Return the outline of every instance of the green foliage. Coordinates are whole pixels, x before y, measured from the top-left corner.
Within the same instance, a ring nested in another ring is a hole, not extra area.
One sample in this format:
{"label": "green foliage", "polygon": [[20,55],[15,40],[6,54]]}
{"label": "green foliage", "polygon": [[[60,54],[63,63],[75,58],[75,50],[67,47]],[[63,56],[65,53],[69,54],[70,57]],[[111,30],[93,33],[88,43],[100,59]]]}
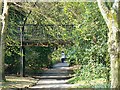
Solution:
{"label": "green foliage", "polygon": [[34,47],[26,47],[26,52],[25,56],[26,62],[26,73],[29,74],[38,74],[42,69],[43,68],[49,68],[51,66],[52,62],[50,57],[49,56],[50,52],[51,54],[51,48],[49,47],[36,47],[32,46]]}
{"label": "green foliage", "polygon": [[[77,78],[76,80],[86,80],[98,78],[104,78],[108,80],[109,76],[110,65],[109,56],[107,50],[107,35],[108,29],[98,8],[96,3],[79,3],[79,6],[77,6],[77,8],[79,7],[80,9],[80,6],[85,8],[82,8],[84,12],[81,11],[81,14],[78,16],[83,16],[79,19],[81,19],[81,21],[77,22],[75,28],[76,29],[72,31],[72,37],[71,35],[74,44],[73,46],[65,47],[66,49],[68,61],[70,64],[71,65],[76,65],[74,64],[80,65],[83,67],[74,72],[78,77],[79,75],[79,79]],[[77,4],[75,3],[74,3],[73,6]]]}
{"label": "green foliage", "polygon": [[77,82],[77,83],[81,85],[79,86],[74,88],[98,88],[96,89],[100,88],[99,89],[103,88],[101,89],[106,88],[104,89],[110,88],[110,83],[106,83],[106,80],[103,78],[99,78],[92,80],[82,80],[78,79],[81,77],[76,77],[71,79],[67,82],[69,83],[73,83],[72,84]]}
{"label": "green foliage", "polygon": [[[42,42],[47,41],[49,42],[52,47],[51,42],[51,41],[54,42],[54,40],[58,40],[64,41],[69,40],[74,44],[70,45],[66,45],[62,46],[57,42],[55,47],[58,49],[51,51],[51,48],[39,47],[26,47],[26,71],[30,73],[39,73],[39,70],[50,66],[58,61],[60,61],[61,51],[65,51],[66,57],[67,57],[67,61],[72,65],[80,65],[83,67],[75,71],[76,77],[78,78],[74,78],[75,82],[81,80],[88,80],[98,78],[104,78],[108,79],[109,77],[109,69],[110,65],[109,60],[109,56],[107,50],[107,35],[108,29],[98,8],[97,3],[89,2],[84,3],[82,2],[76,2],[72,3],[68,3],[25,3],[19,4],[22,6],[25,13],[21,13],[20,9],[16,9],[16,7],[12,7],[9,12],[10,12],[9,19],[9,25],[8,32],[9,30],[9,35],[6,40],[7,45],[6,52],[6,63],[10,66],[11,64],[19,68],[19,62],[18,58],[20,54],[19,53],[19,46],[18,37],[16,37],[18,25],[21,23],[23,23],[23,19],[29,11],[32,11],[30,15],[27,20],[26,24],[36,24],[35,28],[34,26],[25,27],[25,30],[29,32],[26,36],[26,38],[24,39],[31,40],[38,40]],[[44,24],[42,25],[51,24],[55,25],[54,27],[50,26],[44,27],[39,27],[39,24]],[[70,24],[74,25],[73,27],[61,26],[64,25],[68,25]],[[48,39],[44,38],[44,35],[49,36]],[[36,32],[32,34],[31,34],[34,30]],[[39,38],[35,38],[39,36]],[[14,14],[14,19],[13,17]],[[30,37],[33,36],[35,37]],[[12,45],[14,44],[15,46]]]}
{"label": "green foliage", "polygon": [[98,84],[94,86],[90,87],[93,88],[110,88],[110,84],[106,83],[104,84]]}
{"label": "green foliage", "polygon": [[64,51],[65,55],[67,54],[66,49],[62,46],[60,46],[56,48],[55,47],[51,55],[52,63],[54,64],[58,62],[61,62],[61,52]]}
{"label": "green foliage", "polygon": [[18,27],[21,21],[23,20],[24,16],[24,15],[20,13],[17,9],[18,8],[16,8],[11,5],[10,6],[8,12],[9,13],[8,18],[7,30],[7,34],[5,42],[6,46],[5,51],[5,69],[6,73],[15,74],[19,73],[20,67],[20,62],[19,58],[21,54],[20,53],[20,45],[19,38],[20,40]]}
{"label": "green foliage", "polygon": [[[101,64],[95,63],[91,61],[90,61],[88,65],[84,65],[80,68],[74,71],[75,73],[75,77],[68,82],[73,83],[79,83],[77,82],[85,80],[89,82],[89,81],[97,79],[102,78],[106,79],[105,76],[106,78],[106,74],[107,68]],[[107,83],[107,80],[106,81]]]}
{"label": "green foliage", "polygon": [[83,65],[81,68],[81,69],[75,71],[75,72],[77,76],[80,76],[80,78],[78,79],[83,80],[87,80],[85,79],[89,80],[93,80],[97,78],[102,78],[106,77],[106,69],[107,71],[106,67],[105,67],[101,64],[95,63],[91,61],[90,61],[88,65]]}
{"label": "green foliage", "polygon": [[76,26],[76,28],[72,33],[73,42],[76,43],[73,46],[69,47],[67,53],[68,51],[68,58],[72,59],[73,57],[76,62],[77,59],[77,62],[75,63],[88,64],[89,59],[90,60],[94,60],[95,62],[99,62],[104,64],[105,58],[107,54],[107,32],[108,30],[102,17],[100,14],[99,10],[96,4],[92,3],[86,3],[84,4],[85,8],[85,12],[82,12],[82,15],[84,15],[82,18],[82,23],[81,21],[80,25]]}
{"label": "green foliage", "polygon": [[61,53],[61,49],[60,48],[56,50],[53,50],[55,51],[51,54],[52,62],[55,63],[57,62],[60,61]]}

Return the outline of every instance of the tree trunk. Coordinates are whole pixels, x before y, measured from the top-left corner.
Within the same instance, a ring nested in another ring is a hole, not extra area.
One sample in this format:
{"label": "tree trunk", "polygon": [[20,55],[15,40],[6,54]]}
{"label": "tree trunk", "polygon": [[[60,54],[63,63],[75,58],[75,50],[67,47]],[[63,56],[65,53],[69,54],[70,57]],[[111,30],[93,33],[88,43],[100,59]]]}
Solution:
{"label": "tree trunk", "polygon": [[111,31],[110,29],[109,32],[109,38],[108,42],[109,40],[108,45],[109,50],[111,65],[111,88],[120,88],[120,33],[119,29],[115,26],[112,25]]}
{"label": "tree trunk", "polygon": [[116,7],[114,9],[108,10],[106,6],[104,5],[103,0],[96,0],[98,1],[98,5],[100,9],[102,15],[105,20],[106,23],[109,29],[108,38],[108,51],[110,56],[111,68],[111,88],[120,88],[120,22],[119,20],[120,16],[119,18],[120,15],[118,6],[120,5],[119,2],[119,0],[115,0],[114,4],[112,4]]}
{"label": "tree trunk", "polygon": [[[3,54],[2,50],[2,46],[1,37],[1,33],[2,29],[1,31],[2,27],[2,24],[0,23],[0,86],[3,84],[1,83],[4,78],[3,76],[4,76],[3,63],[3,57],[2,52]],[[0,15],[0,21],[1,23],[2,13],[2,0],[0,0],[0,13],[1,17]]]}
{"label": "tree trunk", "polygon": [[20,76],[23,77],[25,76],[25,47],[23,45],[23,28],[22,30],[20,26],[20,30],[21,34],[20,36],[21,44],[20,51],[22,55],[21,54],[20,61],[20,65],[21,63],[20,68]]}
{"label": "tree trunk", "polygon": [[[8,1],[4,0],[4,6],[2,11],[2,0],[0,0],[0,23],[1,21],[0,26],[0,79],[1,83],[3,81],[5,81],[4,68],[4,62],[5,50],[4,52],[5,46],[5,41],[4,43],[5,35],[5,24],[6,18],[5,18],[7,15],[7,9],[8,11],[7,2]],[[2,14],[2,15],[1,16],[1,14]]]}
{"label": "tree trunk", "polygon": [[25,76],[25,49],[22,45],[20,48],[20,51],[22,55],[20,59],[21,64],[20,67],[20,76],[23,77]]}
{"label": "tree trunk", "polygon": [[20,34],[21,44],[20,51],[22,55],[20,58],[21,63],[20,68],[20,73],[21,77],[24,77],[25,75],[25,47],[23,46],[24,40],[24,30],[26,22],[28,18],[32,11],[30,11],[26,17],[23,23],[22,29],[20,26],[20,28],[21,36]]}

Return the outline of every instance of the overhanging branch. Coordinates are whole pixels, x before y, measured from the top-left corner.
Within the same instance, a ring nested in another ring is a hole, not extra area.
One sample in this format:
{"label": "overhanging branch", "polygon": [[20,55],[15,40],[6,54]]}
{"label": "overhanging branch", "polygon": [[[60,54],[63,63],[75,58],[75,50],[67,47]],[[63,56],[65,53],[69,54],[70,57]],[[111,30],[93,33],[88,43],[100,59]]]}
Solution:
{"label": "overhanging branch", "polygon": [[110,11],[109,10],[105,5],[104,2],[104,0],[97,0],[99,8],[104,19],[105,19],[106,23],[110,22],[109,21],[108,15]]}

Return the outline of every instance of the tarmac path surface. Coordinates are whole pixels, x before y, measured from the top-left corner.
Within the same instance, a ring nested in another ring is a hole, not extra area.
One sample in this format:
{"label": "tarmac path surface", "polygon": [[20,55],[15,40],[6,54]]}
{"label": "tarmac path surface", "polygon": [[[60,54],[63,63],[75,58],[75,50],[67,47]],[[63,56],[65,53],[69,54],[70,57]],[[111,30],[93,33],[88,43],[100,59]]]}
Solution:
{"label": "tarmac path surface", "polygon": [[68,88],[73,88],[80,85],[75,84],[69,84],[67,83],[68,79],[72,77],[72,70],[70,68],[68,63],[66,62],[63,63],[58,63],[54,65],[53,66],[53,67],[49,69],[44,71],[40,76],[36,76],[36,78],[40,79],[39,80],[35,86],[29,87],[32,88],[36,88],[47,89],[50,88],[48,89],[59,88],[57,89],[63,88],[67,89]]}

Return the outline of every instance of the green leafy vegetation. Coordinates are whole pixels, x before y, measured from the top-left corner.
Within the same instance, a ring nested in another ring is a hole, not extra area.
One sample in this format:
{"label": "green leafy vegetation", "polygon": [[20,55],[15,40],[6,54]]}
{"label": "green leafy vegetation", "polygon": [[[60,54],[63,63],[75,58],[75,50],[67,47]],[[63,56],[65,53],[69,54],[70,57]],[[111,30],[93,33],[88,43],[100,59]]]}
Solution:
{"label": "green leafy vegetation", "polygon": [[[92,80],[82,80],[78,79],[81,77],[75,77],[73,80],[73,78],[68,81],[69,83],[73,83],[76,82],[75,80],[77,80],[77,83],[81,84],[80,85],[79,87],[74,87],[77,88],[100,88],[98,89],[105,88],[110,88],[110,84],[106,83],[106,80],[104,78],[100,78]],[[75,79],[75,78],[76,78],[77,79]]]}
{"label": "green leafy vegetation", "polygon": [[[25,49],[25,67],[26,75],[35,75],[43,71],[41,70],[45,68],[50,68],[54,63],[59,62],[60,62],[61,52],[61,51],[65,51],[66,57],[66,61],[71,65],[69,66],[76,65],[80,65],[80,68],[79,68],[74,71],[75,75],[75,77],[71,79],[70,79],[69,83],[81,83],[85,82],[86,85],[80,86],[83,87],[91,87],[95,88],[102,87],[106,88],[109,87],[110,78],[109,70],[110,72],[110,66],[109,55],[107,51],[108,47],[107,45],[107,41],[108,37],[107,38],[108,29],[105,23],[97,5],[98,4],[93,2],[89,2],[83,3],[85,2],[63,3],[57,3],[53,2],[55,3],[17,3],[18,5],[14,4],[10,4],[9,12],[7,33],[8,33],[6,40],[6,54],[5,61],[6,69],[5,67],[6,73],[7,74],[18,74],[19,76],[20,70],[20,62],[19,57],[21,56],[20,49],[20,38],[19,36],[20,32],[18,28],[18,27],[24,23],[25,17],[27,17],[27,20],[25,24],[32,24],[29,26],[25,26],[25,36],[24,40],[34,41],[41,42],[39,43],[47,42],[49,46],[33,46],[26,46]],[[30,11],[32,11],[31,12],[28,18],[27,16]],[[69,44],[66,44],[65,41],[69,41]],[[17,6],[20,5],[21,7]],[[98,80],[98,83],[94,83],[97,82]],[[42,25],[44,26],[39,26]],[[49,26],[52,25],[54,26]]]}
{"label": "green leafy vegetation", "polygon": [[30,74],[28,75],[33,74],[37,74],[41,72],[42,70],[42,68],[50,68],[51,65],[52,67],[52,62],[50,57],[49,56],[50,52],[51,54],[51,48],[49,47],[26,47],[26,56],[25,54],[26,58],[26,69],[25,69],[27,74]]}

